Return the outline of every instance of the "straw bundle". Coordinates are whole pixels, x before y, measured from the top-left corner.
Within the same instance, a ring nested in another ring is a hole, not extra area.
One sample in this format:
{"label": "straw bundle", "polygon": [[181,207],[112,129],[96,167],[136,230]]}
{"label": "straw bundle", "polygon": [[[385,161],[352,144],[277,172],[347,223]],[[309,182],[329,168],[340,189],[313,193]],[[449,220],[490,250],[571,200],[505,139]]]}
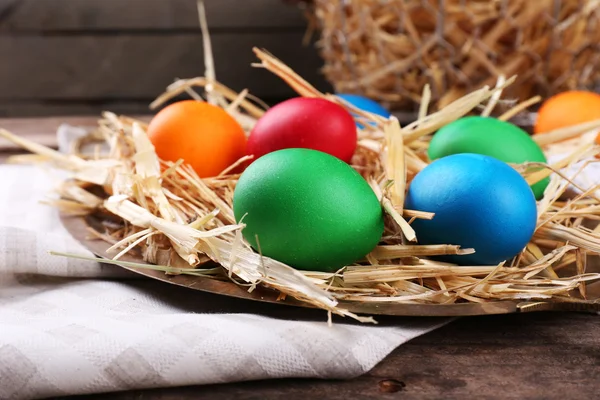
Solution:
{"label": "straw bundle", "polygon": [[505,96],[524,100],[535,95],[547,96],[568,89],[600,89],[600,1],[595,0],[356,0],[313,0],[311,21],[320,31],[319,50],[325,62],[323,72],[339,94],[347,92],[362,94],[390,104],[392,108],[410,110],[422,102],[421,94],[426,83],[432,88],[432,107],[439,109],[474,89],[493,84],[501,76],[518,75],[517,84],[508,89]]}

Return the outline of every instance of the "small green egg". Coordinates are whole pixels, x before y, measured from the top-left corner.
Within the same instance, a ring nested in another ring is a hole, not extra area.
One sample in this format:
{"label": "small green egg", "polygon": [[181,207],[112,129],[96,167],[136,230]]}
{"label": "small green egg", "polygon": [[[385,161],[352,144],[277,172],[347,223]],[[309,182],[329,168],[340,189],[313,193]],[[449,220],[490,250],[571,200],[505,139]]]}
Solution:
{"label": "small green egg", "polygon": [[[546,162],[546,157],[541,149],[526,132],[513,124],[490,117],[471,116],[459,119],[439,129],[430,142],[428,153],[429,158],[433,160],[450,155],[462,153],[472,153],[490,156],[507,163],[521,164],[527,162]],[[531,186],[536,199],[541,199],[549,181],[549,177]]]}
{"label": "small green egg", "polygon": [[233,207],[236,220],[244,222],[243,236],[255,250],[259,250],[264,255],[285,263],[298,269],[325,271],[334,271],[366,256],[380,241],[384,226],[381,206],[371,187],[352,167],[335,157],[317,150],[292,148],[276,151],[260,157],[249,166],[240,177],[234,192]]}

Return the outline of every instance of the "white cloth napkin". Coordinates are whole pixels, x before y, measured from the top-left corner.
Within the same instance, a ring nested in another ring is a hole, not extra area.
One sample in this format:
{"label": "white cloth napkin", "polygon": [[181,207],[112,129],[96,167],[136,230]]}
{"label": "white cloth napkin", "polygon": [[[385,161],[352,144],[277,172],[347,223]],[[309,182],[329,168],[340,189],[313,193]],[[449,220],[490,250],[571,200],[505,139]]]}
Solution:
{"label": "white cloth napkin", "polygon": [[178,287],[161,282],[141,279],[123,269],[48,255],[50,250],[83,254],[90,254],[64,230],[54,208],[41,204],[61,175],[41,167],[0,166],[3,188],[0,194],[0,399],[23,399],[146,388],[290,377],[351,378],[366,372],[402,343],[442,325],[448,321],[440,319],[378,318],[385,323],[375,326],[336,320],[332,328],[327,326],[325,313],[318,310],[305,310],[232,299]]}

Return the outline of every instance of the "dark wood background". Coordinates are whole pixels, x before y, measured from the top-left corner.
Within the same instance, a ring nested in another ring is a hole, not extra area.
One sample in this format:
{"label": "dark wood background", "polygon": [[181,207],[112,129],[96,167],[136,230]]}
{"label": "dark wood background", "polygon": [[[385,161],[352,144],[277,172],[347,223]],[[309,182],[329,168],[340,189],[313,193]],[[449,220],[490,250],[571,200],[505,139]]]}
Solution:
{"label": "dark wood background", "polygon": [[[0,0],[0,117],[97,114],[103,110],[125,113],[148,113],[148,103],[176,78],[186,78],[203,75],[204,71],[201,36],[195,0]],[[308,25],[301,9],[282,0],[205,0],[212,40],[218,80],[238,91],[247,88],[256,95],[271,103],[293,96],[293,92],[269,72],[249,66],[256,60],[251,50],[253,46],[264,47],[280,58],[321,89],[329,90],[329,86],[318,72],[322,63],[313,44],[305,47],[301,42]]]}

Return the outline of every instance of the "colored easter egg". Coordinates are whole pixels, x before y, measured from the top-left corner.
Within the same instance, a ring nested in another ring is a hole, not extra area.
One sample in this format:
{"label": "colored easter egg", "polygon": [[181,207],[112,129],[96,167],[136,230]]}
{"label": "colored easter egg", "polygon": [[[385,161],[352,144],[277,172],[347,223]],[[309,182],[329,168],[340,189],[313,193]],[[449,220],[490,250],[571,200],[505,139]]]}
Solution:
{"label": "colored easter egg", "polygon": [[245,133],[237,121],[221,108],[201,101],[191,100],[186,100],[171,104],[156,114],[149,124],[147,131],[149,138],[154,146],[157,154],[162,160],[175,162],[182,159],[193,168],[200,177],[209,177],[218,175],[238,160],[245,155],[246,141]]}
{"label": "colored easter egg", "polygon": [[391,113],[385,108],[375,101],[369,98],[363,96],[352,94],[337,94],[337,96],[341,98],[356,107],[364,111],[379,115],[388,118],[391,116]]}
{"label": "colored easter egg", "polygon": [[567,91],[555,95],[544,102],[538,112],[534,128],[534,134],[546,133],[554,130],[600,119],[600,94],[584,91]]}
{"label": "colored easter egg", "polygon": [[[518,164],[529,162],[546,162],[546,157],[541,149],[526,132],[513,124],[490,117],[471,116],[462,118],[450,123],[438,130],[431,140],[428,150],[428,157],[433,160],[453,154],[466,153],[472,153],[490,156],[507,163]],[[542,198],[545,189],[549,182],[549,177],[531,186],[537,199]]]}
{"label": "colored easter egg", "polygon": [[236,220],[244,222],[243,237],[256,249],[265,255],[299,269],[326,271],[334,271],[365,256],[379,243],[383,230],[383,217],[380,203],[369,185],[354,169],[337,158],[322,152],[309,149],[285,149],[270,153],[253,162],[240,177],[234,192],[233,207]]}
{"label": "colored easter egg", "polygon": [[412,181],[408,190],[405,204],[406,208],[435,213],[432,220],[416,219],[412,225],[415,230],[419,244],[452,244],[475,249],[475,254],[459,256],[446,256],[444,260],[463,265],[495,265],[518,254],[530,240],[535,230],[537,219],[536,201],[526,182],[519,173],[507,164],[489,156],[465,153],[453,155],[438,159],[419,172]]}
{"label": "colored easter egg", "polygon": [[357,145],[357,133],[353,118],[343,107],[324,99],[318,98],[301,98],[290,99],[278,104],[267,111],[257,122],[248,139],[247,152],[257,159],[268,153],[278,150],[289,148],[305,148],[317,150],[330,154],[346,162],[350,162]]}

